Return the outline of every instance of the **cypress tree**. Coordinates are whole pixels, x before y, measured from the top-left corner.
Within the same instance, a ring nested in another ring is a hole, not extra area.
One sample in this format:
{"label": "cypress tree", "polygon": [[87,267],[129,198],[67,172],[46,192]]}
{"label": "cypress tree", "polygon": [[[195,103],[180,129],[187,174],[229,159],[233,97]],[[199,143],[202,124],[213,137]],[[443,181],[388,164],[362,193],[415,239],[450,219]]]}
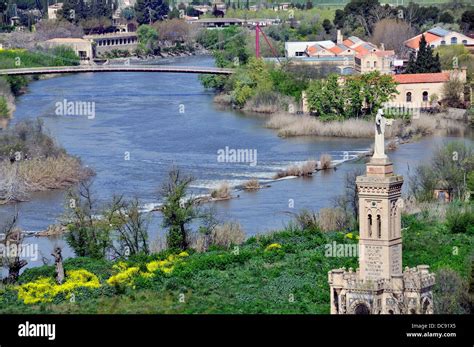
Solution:
{"label": "cypress tree", "polygon": [[415,60],[415,54],[412,52],[410,55],[409,61],[405,73],[435,73],[441,71],[441,66],[439,57],[438,53],[434,58],[432,49],[427,43],[424,35],[422,33],[421,37],[418,51]]}

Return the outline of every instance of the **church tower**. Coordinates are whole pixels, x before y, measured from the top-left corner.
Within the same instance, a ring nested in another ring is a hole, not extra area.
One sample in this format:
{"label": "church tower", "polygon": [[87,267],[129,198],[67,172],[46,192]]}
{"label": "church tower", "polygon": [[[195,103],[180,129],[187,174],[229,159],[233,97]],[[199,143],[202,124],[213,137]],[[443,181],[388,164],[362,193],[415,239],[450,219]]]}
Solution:
{"label": "church tower", "polygon": [[357,177],[356,181],[358,190],[360,235],[359,248],[359,266],[361,278],[367,280],[389,279],[393,276],[398,276],[402,274],[402,248],[401,225],[401,209],[403,204],[400,198],[403,181],[403,177],[393,173],[393,167],[388,158],[373,158],[367,165],[366,175]]}
{"label": "church tower", "polygon": [[356,178],[359,203],[359,268],[355,271],[351,268],[347,270],[345,268],[332,270],[328,274],[331,302],[331,314],[428,314],[433,312],[432,288],[435,281],[434,275],[429,272],[429,266],[421,265],[411,269],[402,267],[402,248],[401,215],[403,204],[401,197],[401,190],[403,183],[403,177],[394,173],[393,166],[384,151],[384,136],[385,126],[391,124],[383,116],[383,111],[379,110],[376,117],[374,154],[366,166],[366,174]]}

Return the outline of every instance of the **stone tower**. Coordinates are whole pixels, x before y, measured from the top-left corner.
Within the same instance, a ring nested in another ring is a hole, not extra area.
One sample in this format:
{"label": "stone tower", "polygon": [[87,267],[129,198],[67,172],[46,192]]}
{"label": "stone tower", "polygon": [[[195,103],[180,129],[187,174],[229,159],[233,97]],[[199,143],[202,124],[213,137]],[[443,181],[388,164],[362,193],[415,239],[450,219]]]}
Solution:
{"label": "stone tower", "polygon": [[376,117],[375,142],[374,155],[366,166],[366,174],[356,178],[359,203],[359,267],[355,272],[351,269],[338,269],[329,271],[328,277],[331,293],[331,314],[387,314],[406,313],[410,314],[433,313],[432,290],[434,283],[434,275],[429,272],[429,267],[423,264],[412,269],[407,268],[403,271],[402,260],[401,210],[404,204],[400,198],[403,181],[403,177],[394,173],[392,164],[384,152],[384,132],[386,123],[390,125],[380,110]]}

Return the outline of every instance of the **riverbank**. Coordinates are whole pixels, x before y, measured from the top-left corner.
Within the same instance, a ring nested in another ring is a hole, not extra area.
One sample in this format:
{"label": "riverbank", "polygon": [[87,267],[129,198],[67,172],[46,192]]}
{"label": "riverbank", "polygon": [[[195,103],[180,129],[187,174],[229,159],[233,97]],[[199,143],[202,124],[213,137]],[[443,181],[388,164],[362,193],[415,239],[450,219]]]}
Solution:
{"label": "riverbank", "polygon": [[38,120],[34,122],[21,122],[10,128],[0,133],[0,205],[20,202],[28,200],[33,192],[68,188],[94,175],[94,171],[83,165],[79,158],[69,155],[62,147],[58,146],[52,138],[45,133],[42,122]]}
{"label": "riverbank", "polygon": [[[337,268],[357,268],[357,233],[331,232],[321,232],[317,226],[293,224],[284,230],[267,235],[250,238],[240,245],[236,253],[234,246],[227,249],[221,248],[201,253],[190,250],[178,254],[166,251],[146,256],[133,257],[126,261],[111,261],[82,258],[67,259],[64,264],[66,272],[66,283],[61,287],[54,284],[54,266],[43,266],[26,270],[20,277],[19,286],[0,287],[0,313],[77,313],[81,314],[140,313],[238,313],[242,314],[261,313],[329,314],[329,288],[327,280],[327,271]],[[451,233],[444,222],[421,213],[413,216],[403,216],[403,265],[411,267],[426,263],[437,276],[434,295],[436,313],[467,313],[466,297],[471,269],[470,257],[474,243],[473,235]],[[459,291],[454,299],[443,291],[444,279],[459,284]],[[68,279],[79,272],[84,275],[80,281]],[[447,299],[455,305],[442,305]],[[456,256],[452,256],[453,249],[457,250]],[[69,300],[74,293],[74,301]]]}

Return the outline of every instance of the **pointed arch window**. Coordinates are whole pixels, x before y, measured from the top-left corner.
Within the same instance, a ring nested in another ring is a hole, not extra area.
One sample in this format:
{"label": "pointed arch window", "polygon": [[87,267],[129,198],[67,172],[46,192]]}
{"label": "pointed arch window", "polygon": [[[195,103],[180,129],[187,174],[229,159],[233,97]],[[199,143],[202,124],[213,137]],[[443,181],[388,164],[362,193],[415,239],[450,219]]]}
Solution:
{"label": "pointed arch window", "polygon": [[380,240],[381,236],[381,217],[378,213],[377,218],[377,236]]}
{"label": "pointed arch window", "polygon": [[368,224],[367,222],[368,228],[368,236],[371,237],[372,237],[372,215],[370,214],[368,214]]}

